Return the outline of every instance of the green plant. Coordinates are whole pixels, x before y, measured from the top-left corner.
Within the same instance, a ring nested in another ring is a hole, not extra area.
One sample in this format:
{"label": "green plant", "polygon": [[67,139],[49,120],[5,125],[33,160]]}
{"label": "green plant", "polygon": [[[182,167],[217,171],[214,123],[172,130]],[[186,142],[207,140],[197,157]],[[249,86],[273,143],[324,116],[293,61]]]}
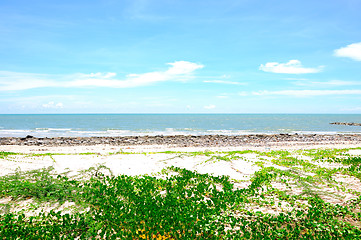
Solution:
{"label": "green plant", "polygon": [[[304,151],[311,160],[295,157],[289,151],[259,152],[251,152],[269,158],[257,163],[261,169],[251,176],[248,186],[243,188],[236,187],[239,182],[234,181],[227,176],[214,176],[176,167],[165,168],[158,177],[144,176],[113,176],[105,166],[100,165],[81,172],[79,176],[70,177],[66,174],[57,174],[50,168],[25,172],[17,171],[13,174],[0,177],[0,197],[11,197],[14,201],[31,198],[41,202],[53,202],[68,200],[82,206],[79,210],[69,213],[54,210],[29,216],[22,212],[10,212],[10,204],[3,204],[0,214],[0,235],[5,239],[171,239],[262,239],[266,238],[271,239],[360,239],[361,197],[341,204],[328,203],[323,198],[326,193],[322,190],[324,183],[342,189],[340,184],[331,179],[335,174],[340,173],[351,176],[358,176],[360,172],[361,159],[357,157],[349,157],[346,150],[340,151]],[[240,159],[242,154],[250,152],[194,152],[186,156],[206,156],[213,160],[232,161]],[[296,187],[303,189],[302,194],[296,194],[290,190],[282,190],[275,187],[274,183],[282,183],[291,188]],[[325,168],[316,164],[325,160],[343,164],[344,167]],[[166,154],[185,155],[189,153],[176,152]],[[268,213],[269,209],[277,209],[275,214]]]}
{"label": "green plant", "polygon": [[53,173],[53,167],[24,172],[18,170],[13,174],[0,177],[0,197],[12,197],[14,200],[19,199],[25,199],[32,198],[41,201],[58,201],[62,202],[68,199],[75,197],[80,189],[79,184],[76,180],[71,180],[64,174],[57,174]]}

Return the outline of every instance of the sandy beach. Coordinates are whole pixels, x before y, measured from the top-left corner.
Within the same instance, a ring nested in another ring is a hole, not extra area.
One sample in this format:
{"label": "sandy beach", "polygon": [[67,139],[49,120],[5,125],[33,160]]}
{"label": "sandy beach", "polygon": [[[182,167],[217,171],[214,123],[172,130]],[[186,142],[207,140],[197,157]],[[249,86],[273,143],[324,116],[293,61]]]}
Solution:
{"label": "sandy beach", "polygon": [[[148,144],[159,140],[162,136],[129,138],[138,141],[130,145],[103,144],[110,138],[89,138],[83,139],[77,138],[78,142],[83,140],[83,144],[72,143],[73,138],[59,138],[47,139],[49,144],[44,143],[44,139],[39,139],[31,137],[21,139],[12,138],[2,139],[2,142],[22,142],[22,145],[0,145],[0,151],[7,152],[21,153],[21,155],[14,155],[9,158],[0,159],[0,176],[12,173],[17,169],[24,171],[52,167],[58,172],[70,171],[74,173],[100,165],[103,165],[110,169],[114,175],[126,174],[133,175],[154,174],[169,166],[183,167],[189,170],[218,175],[227,175],[234,179],[243,180],[248,178],[260,168],[253,163],[259,160],[259,156],[255,153],[242,155],[242,159],[227,162],[223,161],[207,162],[208,156],[201,155],[193,156],[185,154],[192,152],[209,152],[218,153],[236,151],[245,151],[249,150],[262,152],[266,152],[282,150],[294,152],[298,150],[315,149],[353,149],[361,147],[361,142],[358,135],[347,136],[347,135],[328,136],[316,135],[312,139],[311,135],[302,136],[298,135],[283,135],[274,136],[260,135],[252,136],[202,136],[174,136],[173,141],[179,144]],[[192,138],[194,142],[188,143],[186,147],[182,146],[186,138]],[[360,150],[352,150],[353,155],[361,155]],[[233,140],[239,137],[243,141],[236,144]],[[126,142],[130,139],[123,136],[120,141]],[[273,142],[267,142],[263,139],[273,139]],[[95,142],[99,144],[89,145]],[[230,146],[226,145],[228,140]],[[314,139],[324,139],[319,141]]]}
{"label": "sandy beach", "polygon": [[[172,144],[155,144],[172,138],[154,137],[131,138],[132,144],[125,144],[130,138],[114,139],[124,144],[105,144],[110,138],[68,138],[38,139],[33,137],[1,139],[0,152],[0,177],[16,182],[16,176],[20,171],[23,179],[30,178],[33,169],[37,174],[42,171],[55,179],[60,176],[81,181],[88,181],[92,176],[96,179],[104,174],[111,177],[123,176],[144,179],[146,175],[154,179],[168,179],[166,172],[175,167],[214,177],[228,176],[233,191],[251,189],[255,191],[246,202],[238,206],[250,216],[254,214],[269,214],[276,218],[281,214],[292,214],[299,210],[306,214],[313,199],[322,199],[330,210],[334,206],[346,207],[356,205],[349,210],[349,215],[356,211],[361,191],[361,182],[358,176],[358,160],[346,161],[361,156],[361,143],[358,135],[348,136],[337,135],[331,136],[310,135],[306,136],[280,135],[276,136],[241,136],[242,141],[235,141],[238,136],[227,137],[223,136],[175,136]],[[56,202],[39,201],[34,197],[19,198],[6,195],[0,199],[0,213],[24,213],[26,218],[37,215],[43,212],[59,211],[63,214],[85,214],[83,208],[74,201]],[[357,229],[361,227],[360,221],[355,217],[345,217],[342,221]],[[35,184],[34,180],[22,180],[19,184]],[[255,188],[254,182],[265,181],[261,186]],[[235,213],[238,219],[243,219],[236,207]],[[222,185],[218,184],[213,187],[222,192]],[[192,138],[193,142],[185,144],[187,138]],[[165,190],[159,189],[159,194],[164,194]],[[270,143],[264,139],[274,139]],[[83,140],[83,144],[73,142]],[[210,199],[205,195],[205,200]],[[226,229],[231,229],[228,224]]]}

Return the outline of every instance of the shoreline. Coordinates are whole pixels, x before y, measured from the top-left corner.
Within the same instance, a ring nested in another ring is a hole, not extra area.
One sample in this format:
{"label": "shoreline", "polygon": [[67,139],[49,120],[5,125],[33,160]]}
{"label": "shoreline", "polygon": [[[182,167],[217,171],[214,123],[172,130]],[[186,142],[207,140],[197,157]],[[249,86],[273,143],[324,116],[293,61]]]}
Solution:
{"label": "shoreline", "polygon": [[186,135],[164,136],[142,136],[120,137],[67,137],[45,138],[28,137],[22,138],[12,137],[0,138],[0,151],[8,152],[39,153],[49,152],[56,153],[76,153],[95,152],[100,153],[121,152],[153,152],[176,151],[190,152],[195,151],[227,151],[250,150],[268,151],[273,150],[290,150],[305,149],[328,148],[361,148],[361,135],[357,134],[339,134],[331,135],[309,134],[279,134],[267,135],[256,134],[254,135],[239,135],[235,136],[219,135],[204,135],[198,136]]}
{"label": "shoreline", "polygon": [[144,145],[166,145],[180,147],[217,147],[232,146],[236,147],[243,146],[253,146],[276,145],[283,144],[287,145],[300,144],[316,144],[314,145],[325,144],[350,143],[355,144],[361,143],[361,134],[284,134],[261,134],[239,135],[175,135],[171,136],[165,135],[147,136],[130,136],[108,137],[58,137],[44,138],[34,137],[29,135],[25,137],[0,137],[0,145],[39,146],[81,146],[104,145],[121,146]]}

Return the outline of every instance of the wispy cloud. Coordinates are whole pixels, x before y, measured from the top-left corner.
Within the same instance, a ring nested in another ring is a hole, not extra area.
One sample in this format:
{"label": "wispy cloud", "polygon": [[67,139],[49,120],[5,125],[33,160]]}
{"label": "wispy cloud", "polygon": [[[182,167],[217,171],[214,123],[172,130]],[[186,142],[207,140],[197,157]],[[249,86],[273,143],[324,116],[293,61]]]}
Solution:
{"label": "wispy cloud", "polygon": [[[27,89],[33,88],[50,87],[56,87],[60,84],[56,81],[50,79],[50,75],[43,74],[21,73],[5,71],[0,71],[0,91],[24,90]],[[54,75],[51,79],[58,78],[59,77]]]}
{"label": "wispy cloud", "polygon": [[[0,102],[31,102],[42,103],[50,101],[57,101],[61,100],[74,101],[77,99],[82,99],[86,96],[74,95],[45,95],[41,96],[37,96],[21,97],[16,97],[0,98]],[[58,100],[53,100],[56,99]]]}
{"label": "wispy cloud", "polygon": [[354,43],[341,48],[337,49],[334,51],[334,55],[340,57],[347,57],[352,59],[356,61],[361,61],[361,42],[357,43]]}
{"label": "wispy cloud", "polygon": [[330,81],[321,82],[317,81],[304,81],[295,83],[296,85],[303,86],[339,86],[348,86],[361,85],[361,82],[351,81],[350,81],[332,80]]}
{"label": "wispy cloud", "polygon": [[213,83],[222,84],[237,85],[246,85],[246,83],[232,81],[216,80],[206,80],[202,82],[207,83]]}
{"label": "wispy cloud", "polygon": [[216,106],[212,104],[204,106],[205,109],[212,109],[216,108]]}
{"label": "wispy cloud", "polygon": [[260,65],[259,70],[261,70],[267,72],[277,73],[294,74],[319,73],[318,72],[322,71],[323,66],[320,66],[316,68],[304,68],[299,60],[290,60],[290,61],[286,63],[270,62],[263,64]]}
{"label": "wispy cloud", "polygon": [[265,90],[265,91],[252,92],[253,95],[261,96],[266,95],[290,96],[302,97],[311,96],[316,96],[337,95],[361,95],[361,90],[291,90],[273,91],[269,91]]}
{"label": "wispy cloud", "polygon": [[285,80],[300,81],[306,81],[310,79],[305,78],[282,78]]}
{"label": "wispy cloud", "polygon": [[116,79],[116,73],[101,73],[81,74],[81,73],[69,75],[49,75],[43,74],[21,73],[4,71],[0,71],[0,91],[11,91],[22,90],[45,87],[102,87],[123,88],[127,88],[144,86],[159,82],[177,80],[183,80],[191,78],[192,74],[195,70],[203,68],[204,66],[200,64],[184,61],[178,61],[167,64],[171,66],[167,70],[163,71],[151,72],[140,74],[128,74],[124,80]]}
{"label": "wispy cloud", "polygon": [[60,103],[56,103],[52,101],[48,103],[42,105],[43,108],[50,108],[54,109],[58,108],[62,108],[64,107],[63,103],[59,102]]}

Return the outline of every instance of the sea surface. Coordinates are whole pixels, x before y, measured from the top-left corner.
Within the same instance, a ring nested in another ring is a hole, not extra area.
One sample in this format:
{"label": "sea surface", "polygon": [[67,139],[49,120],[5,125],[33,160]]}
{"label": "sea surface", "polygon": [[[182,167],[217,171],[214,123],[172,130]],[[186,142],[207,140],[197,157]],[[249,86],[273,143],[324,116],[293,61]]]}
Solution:
{"label": "sea surface", "polygon": [[99,136],[122,136],[165,135],[195,135],[218,134],[230,135],[292,133],[300,133],[334,134],[341,133],[361,133],[361,126],[353,126],[331,125],[330,122],[350,122],[361,123],[361,114],[244,114],[0,114],[0,137],[23,137],[29,135],[37,137],[76,137]]}

